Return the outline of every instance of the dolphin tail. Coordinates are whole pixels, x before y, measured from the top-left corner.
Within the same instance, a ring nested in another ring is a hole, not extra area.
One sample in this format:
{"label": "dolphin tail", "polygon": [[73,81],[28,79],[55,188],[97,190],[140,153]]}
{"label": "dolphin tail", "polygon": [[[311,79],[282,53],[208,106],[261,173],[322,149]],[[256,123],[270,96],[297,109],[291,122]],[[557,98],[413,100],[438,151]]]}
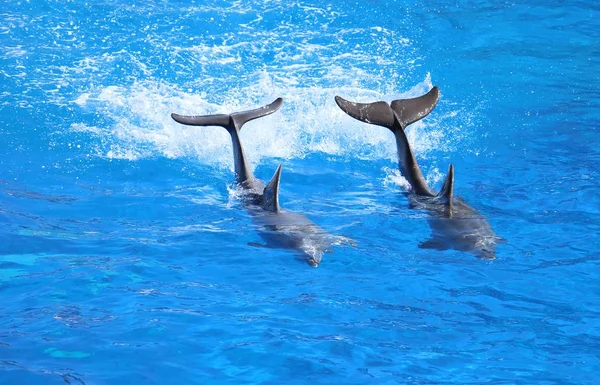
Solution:
{"label": "dolphin tail", "polygon": [[399,99],[391,102],[391,109],[395,112],[401,126],[404,130],[409,125],[422,119],[428,115],[435,107],[439,99],[439,88],[435,85],[428,93],[419,97],[410,99]]}
{"label": "dolphin tail", "polygon": [[185,116],[173,113],[170,115],[174,120],[181,124],[193,126],[219,126],[223,127],[229,131],[235,130],[239,131],[246,122],[274,113],[281,107],[283,101],[282,98],[278,98],[273,102],[265,106],[256,109],[233,113],[229,115],[227,114],[206,115],[198,116]]}
{"label": "dolphin tail", "polygon": [[345,113],[360,121],[385,127],[391,130],[395,135],[399,159],[399,167],[402,174],[408,181],[416,194],[434,197],[435,195],[428,187],[408,142],[404,129],[409,125],[427,116],[435,107],[439,98],[439,90],[436,85],[426,94],[416,98],[394,100],[390,105],[382,101],[370,103],[357,103],[346,100],[338,96],[335,97],[336,103]]}
{"label": "dolphin tail", "polygon": [[237,183],[242,184],[255,178],[248,166],[241,142],[238,134],[244,124],[251,120],[268,115],[278,110],[282,104],[282,99],[278,97],[275,101],[268,105],[256,109],[228,114],[207,115],[199,116],[184,116],[173,113],[171,116],[177,122],[185,125],[198,126],[220,126],[225,128],[231,136],[233,148],[235,175],[236,173]]}
{"label": "dolphin tail", "polygon": [[370,103],[357,103],[346,100],[339,96],[335,96],[335,100],[340,109],[350,116],[360,121],[371,124],[382,126],[394,131],[394,125],[395,121],[393,112],[388,103],[381,101]]}
{"label": "dolphin tail", "polygon": [[366,123],[378,125],[385,127],[395,132],[399,125],[403,130],[409,125],[427,116],[435,107],[439,98],[439,89],[435,85],[428,93],[419,97],[410,99],[400,99],[392,101],[391,105],[383,101],[368,103],[358,103],[349,101],[344,99],[339,96],[335,96],[335,100],[339,107],[347,114],[356,119]]}
{"label": "dolphin tail", "polygon": [[274,175],[270,181],[264,189],[263,196],[262,206],[265,210],[273,212],[277,212],[280,210],[279,201],[279,188],[282,166],[280,163]]}

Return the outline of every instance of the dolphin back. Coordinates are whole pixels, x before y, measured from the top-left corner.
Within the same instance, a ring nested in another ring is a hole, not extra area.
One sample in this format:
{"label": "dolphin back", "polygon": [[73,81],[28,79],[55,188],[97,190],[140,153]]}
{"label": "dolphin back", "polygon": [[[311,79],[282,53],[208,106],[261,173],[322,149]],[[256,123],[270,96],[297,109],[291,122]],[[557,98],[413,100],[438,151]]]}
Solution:
{"label": "dolphin back", "polygon": [[181,124],[193,126],[220,126],[225,128],[229,131],[234,130],[241,131],[242,126],[249,121],[274,113],[281,107],[283,101],[282,98],[277,98],[275,101],[267,105],[256,109],[239,112],[235,112],[231,114],[202,115],[198,116],[185,116],[173,113],[170,116],[177,122]]}

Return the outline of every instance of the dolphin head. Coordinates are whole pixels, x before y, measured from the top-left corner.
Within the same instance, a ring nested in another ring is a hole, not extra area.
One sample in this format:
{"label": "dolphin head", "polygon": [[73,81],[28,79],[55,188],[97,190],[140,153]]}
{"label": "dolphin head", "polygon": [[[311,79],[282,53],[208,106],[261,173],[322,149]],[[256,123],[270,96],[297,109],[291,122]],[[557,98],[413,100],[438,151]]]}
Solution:
{"label": "dolphin head", "polygon": [[306,253],[306,262],[312,267],[318,267],[323,257],[323,253],[319,251],[314,251],[316,252]]}
{"label": "dolphin head", "polygon": [[477,239],[471,251],[477,258],[484,260],[495,260],[496,258],[495,250],[497,245],[500,238],[493,236],[482,236],[481,238]]}
{"label": "dolphin head", "polygon": [[310,237],[305,239],[301,248],[305,256],[306,261],[310,266],[314,267],[318,267],[323,257],[323,253],[326,251],[323,244],[321,239],[310,239]]}

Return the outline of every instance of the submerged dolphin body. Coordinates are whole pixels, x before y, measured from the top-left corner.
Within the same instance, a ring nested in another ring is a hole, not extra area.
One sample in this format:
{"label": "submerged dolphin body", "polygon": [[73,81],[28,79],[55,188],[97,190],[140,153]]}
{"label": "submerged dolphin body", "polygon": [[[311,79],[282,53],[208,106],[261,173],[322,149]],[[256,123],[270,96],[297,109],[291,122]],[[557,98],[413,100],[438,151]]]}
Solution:
{"label": "submerged dolphin body", "polygon": [[439,91],[437,85],[426,94],[417,98],[393,100],[391,104],[382,101],[371,103],[354,103],[337,96],[335,98],[337,104],[347,114],[360,121],[385,127],[392,131],[396,140],[400,171],[412,188],[406,193],[411,208],[427,210],[431,215],[428,220],[432,233],[432,238],[418,245],[422,248],[440,250],[452,249],[471,253],[479,258],[491,260],[495,258],[495,249],[501,238],[497,237],[484,216],[479,213],[462,199],[454,196],[454,166],[450,164],[449,170],[439,193],[435,193],[426,183],[408,142],[405,132],[407,126],[427,116],[435,107],[439,98]]}
{"label": "submerged dolphin body", "polygon": [[279,186],[281,171],[280,164],[270,182],[266,185],[262,180],[255,178],[248,166],[245,154],[239,137],[239,133],[243,125],[248,121],[271,114],[279,109],[282,104],[282,99],[278,98],[273,103],[257,109],[229,114],[194,116],[170,115],[174,120],[181,124],[195,126],[220,126],[226,129],[230,135],[232,140],[235,172],[237,184],[242,188],[242,200],[246,208],[259,228],[259,234],[267,243],[267,247],[289,248],[299,250],[311,266],[317,267],[321,261],[323,255],[331,245],[336,244],[337,237],[332,236],[301,214],[282,209],[279,204]]}

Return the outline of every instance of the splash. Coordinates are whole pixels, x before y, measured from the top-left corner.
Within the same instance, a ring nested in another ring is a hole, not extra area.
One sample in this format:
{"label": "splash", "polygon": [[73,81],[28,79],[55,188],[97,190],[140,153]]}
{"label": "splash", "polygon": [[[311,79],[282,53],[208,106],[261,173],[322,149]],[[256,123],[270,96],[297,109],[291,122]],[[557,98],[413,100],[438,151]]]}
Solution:
{"label": "splash", "polygon": [[[321,153],[342,159],[355,158],[366,160],[385,159],[395,162],[397,155],[392,134],[384,128],[365,124],[348,118],[335,104],[334,96],[339,94],[356,101],[389,100],[416,97],[426,92],[433,86],[429,76],[407,92],[384,95],[374,91],[353,87],[342,88],[324,87],[292,87],[288,84],[276,81],[268,72],[261,71],[258,81],[251,87],[230,90],[223,98],[224,103],[214,104],[205,92],[197,92],[160,81],[137,82],[129,87],[107,86],[80,95],[75,101],[81,108],[94,111],[100,121],[89,124],[79,122],[71,125],[71,131],[84,132],[97,137],[95,154],[100,157],[134,160],[158,156],[173,158],[188,157],[215,167],[233,169],[230,139],[226,131],[219,127],[188,127],[177,124],[169,117],[172,112],[194,115],[228,113],[255,108],[269,103],[279,96],[284,97],[284,105],[277,113],[248,123],[243,128],[240,135],[250,162],[253,167],[265,158],[302,158],[312,153]],[[425,122],[419,122],[408,127],[407,134],[417,156],[424,157],[433,149],[451,146],[444,129],[444,117],[439,116]]]}
{"label": "splash", "polygon": [[[163,2],[103,8],[86,3],[51,4],[56,14],[71,13],[88,16],[81,18],[55,18],[50,15],[30,17],[16,10],[5,15],[11,25],[31,28],[31,34],[43,35],[40,60],[31,62],[33,55],[12,27],[6,31],[10,40],[3,58],[7,61],[0,73],[24,91],[14,102],[23,107],[37,106],[42,95],[45,104],[60,107],[50,112],[54,121],[67,122],[76,138],[85,143],[91,155],[103,158],[137,160],[151,157],[190,158],[214,167],[233,169],[229,137],[219,128],[183,128],[169,119],[172,112],[188,114],[226,113],[265,105],[280,96],[286,101],[280,112],[248,124],[241,133],[252,167],[269,156],[283,159],[302,158],[311,153],[322,153],[335,159],[395,159],[395,147],[389,132],[384,129],[355,122],[339,110],[332,99],[336,94],[356,101],[390,100],[421,95],[433,86],[429,75],[415,85],[414,71],[424,65],[413,39],[414,27],[401,8],[380,20],[360,19],[348,24],[349,15],[363,14],[364,4],[358,3],[337,7],[329,3],[307,5],[302,2],[261,1],[236,1],[173,6]],[[451,127],[461,109],[459,105],[441,115],[437,111],[425,120],[409,127],[408,136],[418,157],[426,157],[434,149],[452,151],[452,144],[468,136]],[[0,92],[0,103],[9,104],[13,95]],[[63,126],[56,129],[59,135],[65,131]]]}
{"label": "splash", "polygon": [[[65,66],[52,67],[66,88],[68,82],[76,91],[69,102],[83,116],[71,124],[71,131],[91,136],[92,155],[105,158],[135,160],[153,157],[188,158],[212,167],[233,170],[230,138],[224,129],[216,127],[184,127],[172,121],[170,113],[199,115],[234,112],[259,107],[283,96],[284,106],[276,113],[245,125],[240,135],[252,168],[267,158],[291,159],[319,153],[336,160],[397,159],[393,136],[386,129],[354,121],[342,112],[333,101],[336,94],[355,101],[390,100],[420,96],[433,86],[429,75],[416,84],[410,78],[420,59],[409,37],[410,26],[366,23],[347,25],[344,21],[349,7],[339,9],[328,5],[309,7],[300,3],[255,1],[235,2],[225,7],[214,3],[179,8],[176,18],[165,18],[165,25],[154,26],[142,17],[139,34],[127,35],[128,21],[111,14],[111,20],[124,28],[104,37],[119,43],[113,51],[90,54]],[[452,149],[448,134],[458,108],[445,115],[433,114],[425,121],[412,125],[406,133],[418,157],[426,157],[431,150]],[[65,92],[53,96],[55,104],[64,104]],[[197,28],[197,19],[207,22],[205,27]],[[293,19],[289,21],[290,7],[294,8]],[[167,6],[161,12],[172,12]]]}

